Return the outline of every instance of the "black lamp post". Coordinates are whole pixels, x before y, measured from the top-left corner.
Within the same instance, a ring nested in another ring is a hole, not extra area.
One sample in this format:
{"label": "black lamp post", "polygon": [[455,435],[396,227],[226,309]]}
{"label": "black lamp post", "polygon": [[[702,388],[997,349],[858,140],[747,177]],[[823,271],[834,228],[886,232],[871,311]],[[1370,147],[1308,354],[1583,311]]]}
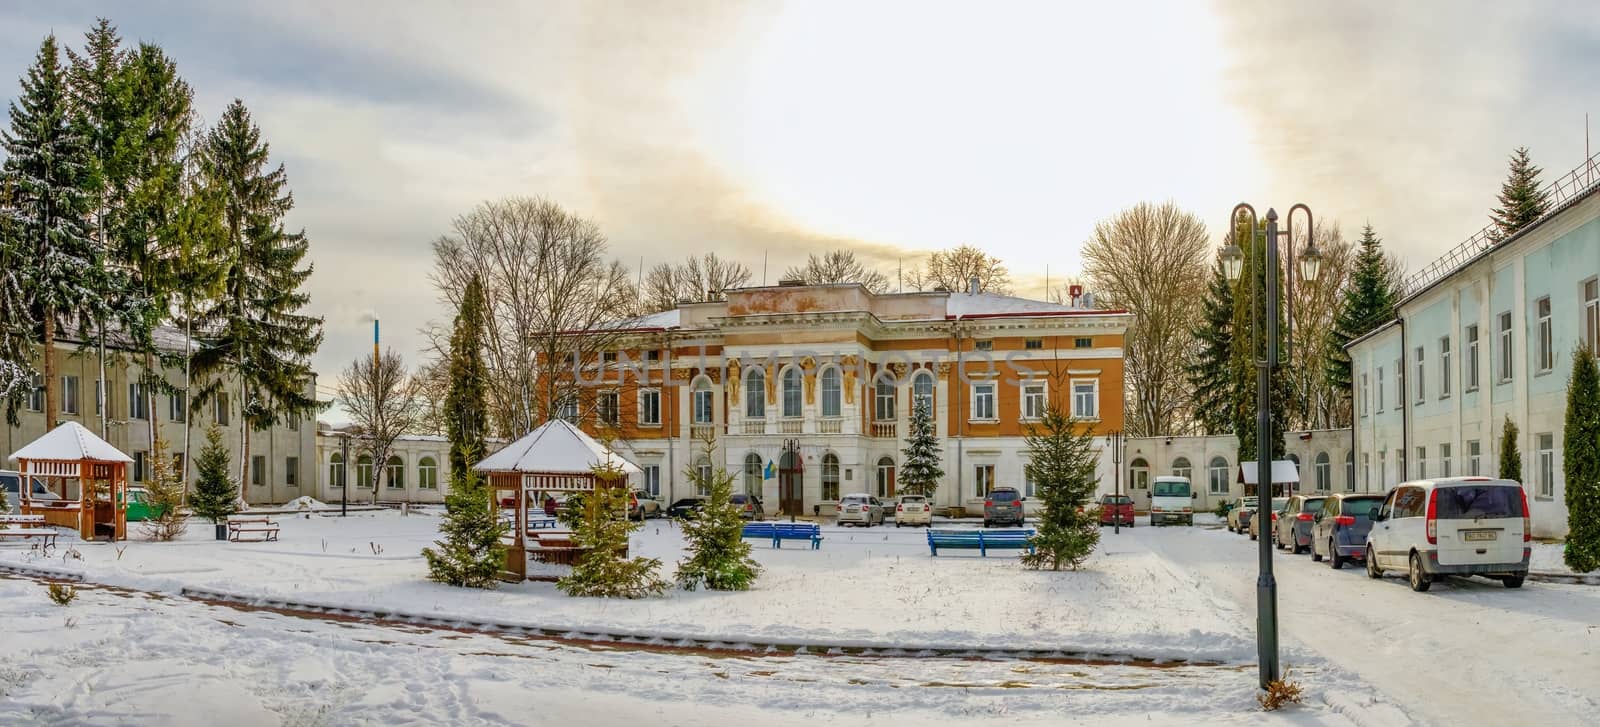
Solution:
{"label": "black lamp post", "polygon": [[[1264,354],[1256,359],[1257,375],[1257,527],[1262,536],[1259,540],[1258,613],[1257,617],[1259,676],[1262,689],[1279,679],[1277,597],[1277,586],[1273,572],[1271,538],[1268,531],[1272,476],[1271,377],[1281,361],[1278,343],[1279,290],[1278,217],[1274,209],[1268,208],[1263,244],[1264,264],[1257,265],[1255,271],[1264,292]],[[1290,208],[1285,224],[1289,273],[1287,277],[1292,298],[1295,255],[1292,220],[1295,210],[1303,210],[1306,218],[1306,249],[1300,260],[1300,274],[1307,283],[1316,280],[1322,258],[1313,241],[1314,225],[1310,209],[1301,203]],[[1258,223],[1253,206],[1240,202],[1229,215],[1234,234],[1247,222],[1249,234],[1255,236]],[[1244,255],[1237,243],[1228,245],[1221,253],[1225,272],[1231,281],[1239,281]],[[1285,358],[1292,345],[1286,337]],[[1292,320],[1292,301],[1289,311]]]}

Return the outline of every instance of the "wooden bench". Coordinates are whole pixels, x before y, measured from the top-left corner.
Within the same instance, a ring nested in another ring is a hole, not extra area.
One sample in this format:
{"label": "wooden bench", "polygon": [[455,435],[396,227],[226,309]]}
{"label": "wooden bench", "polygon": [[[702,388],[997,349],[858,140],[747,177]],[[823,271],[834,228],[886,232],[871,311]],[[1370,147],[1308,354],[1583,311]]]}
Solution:
{"label": "wooden bench", "polygon": [[1035,530],[968,530],[928,529],[927,539],[931,554],[937,557],[939,548],[954,549],[976,549],[980,551],[980,556],[986,557],[987,549],[1009,549],[1016,550],[1025,549],[1031,553],[1035,551],[1028,541],[1034,534]]}
{"label": "wooden bench", "polygon": [[40,514],[0,514],[0,527],[37,528],[45,527],[47,523],[45,515]]}
{"label": "wooden bench", "polygon": [[58,533],[54,529],[46,527],[28,527],[4,526],[0,529],[0,538],[9,539],[22,539],[37,540],[39,549],[46,552],[55,546]]}
{"label": "wooden bench", "polygon": [[279,529],[277,522],[265,517],[253,517],[237,518],[231,517],[227,520],[228,540],[232,542],[246,542],[242,539],[247,535],[259,535],[259,542],[277,541]]}

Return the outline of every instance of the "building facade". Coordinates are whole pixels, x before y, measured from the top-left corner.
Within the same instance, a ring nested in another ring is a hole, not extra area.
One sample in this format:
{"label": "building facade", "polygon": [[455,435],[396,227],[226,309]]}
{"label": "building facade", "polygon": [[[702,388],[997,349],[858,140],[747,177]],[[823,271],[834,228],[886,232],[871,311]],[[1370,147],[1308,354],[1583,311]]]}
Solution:
{"label": "building facade", "polygon": [[[1228,501],[1247,494],[1239,474],[1238,437],[1230,435],[1129,438],[1124,445],[1120,491],[1133,497],[1137,511],[1147,511],[1150,504],[1150,484],[1156,476],[1179,476],[1188,478],[1195,493],[1195,511],[1211,511],[1220,502]],[[1359,486],[1354,467],[1354,450],[1351,429],[1288,431],[1284,434],[1285,458],[1295,463],[1301,481],[1294,491],[1309,494],[1356,491]],[[1244,461],[1252,461],[1256,458],[1251,454]]]}
{"label": "building facade", "polygon": [[626,322],[615,352],[608,353],[563,414],[615,447],[644,470],[635,484],[666,501],[697,494],[686,472],[725,470],[735,477],[735,490],[761,496],[769,513],[831,514],[841,495],[860,492],[894,498],[913,407],[926,404],[932,413],[945,473],[934,496],[935,504],[981,510],[985,493],[997,486],[1013,486],[1029,495],[1025,433],[1047,408],[1055,405],[1084,423],[1102,446],[1101,480],[1108,488],[1113,470],[1103,435],[1122,429],[1125,313],[975,292],[874,294],[855,284],[813,286],[787,284],[727,291],[724,301],[680,305],[675,309]]}
{"label": "building facade", "polygon": [[1448,475],[1498,475],[1504,422],[1515,422],[1522,467],[1518,477],[1527,491],[1535,535],[1561,537],[1568,531],[1562,468],[1562,446],[1567,387],[1575,346],[1600,346],[1600,187],[1590,181],[1538,221],[1497,244],[1475,238],[1418,279],[1400,303],[1396,320],[1352,342],[1356,459],[1363,491],[1381,492],[1403,480]]}
{"label": "building facade", "polygon": [[[385,464],[375,468],[373,457],[362,452],[359,435],[349,435],[348,464],[346,460],[346,432],[320,423],[316,432],[317,491],[314,497],[326,503],[337,503],[343,500],[359,503],[384,502],[404,502],[416,504],[442,504],[449,493],[449,440],[437,435],[402,435],[395,442]],[[505,445],[503,439],[486,439],[486,454],[491,454]]]}

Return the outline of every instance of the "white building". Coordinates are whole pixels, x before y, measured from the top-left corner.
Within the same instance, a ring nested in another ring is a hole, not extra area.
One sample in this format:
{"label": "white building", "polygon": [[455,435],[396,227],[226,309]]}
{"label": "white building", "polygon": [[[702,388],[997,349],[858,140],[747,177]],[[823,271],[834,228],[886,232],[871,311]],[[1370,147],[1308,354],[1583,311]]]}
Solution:
{"label": "white building", "polygon": [[[1136,511],[1148,510],[1150,502],[1150,484],[1156,476],[1179,476],[1188,478],[1198,496],[1195,501],[1196,511],[1210,511],[1219,503],[1246,494],[1239,476],[1238,439],[1230,435],[1129,438],[1124,445],[1124,462],[1120,490],[1134,498]],[[1285,432],[1285,459],[1295,462],[1301,480],[1296,492],[1321,493],[1357,491],[1350,429]],[[1102,479],[1101,490],[1109,493],[1116,485],[1110,479]],[[1253,454],[1244,461],[1255,460]]]}
{"label": "white building", "polygon": [[[449,492],[449,441],[441,435],[402,435],[397,439],[383,468],[376,468],[371,456],[363,452],[359,436],[351,435],[349,442],[349,464],[346,470],[344,431],[320,423],[316,432],[317,499],[327,503],[336,503],[343,499],[359,503],[383,502],[442,503]],[[485,443],[487,455],[505,446],[501,439],[489,439]],[[353,485],[347,493],[343,492],[346,484]],[[374,498],[374,487],[379,490]]]}

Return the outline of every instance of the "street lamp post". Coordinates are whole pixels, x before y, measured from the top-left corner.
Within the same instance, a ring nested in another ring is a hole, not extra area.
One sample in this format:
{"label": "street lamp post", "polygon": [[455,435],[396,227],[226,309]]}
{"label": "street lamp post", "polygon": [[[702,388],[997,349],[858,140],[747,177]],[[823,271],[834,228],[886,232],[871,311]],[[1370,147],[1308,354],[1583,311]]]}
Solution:
{"label": "street lamp post", "polygon": [[[1269,207],[1263,243],[1264,264],[1256,266],[1264,294],[1264,353],[1256,358],[1257,376],[1257,528],[1264,535],[1259,540],[1259,573],[1257,585],[1257,605],[1258,653],[1260,686],[1264,689],[1279,678],[1277,586],[1273,570],[1271,539],[1268,535],[1272,474],[1271,378],[1280,362],[1278,314],[1280,306],[1279,295],[1278,214]],[[1293,215],[1297,209],[1305,212],[1307,248],[1300,259],[1300,272],[1307,283],[1316,280],[1321,256],[1314,242],[1314,225],[1309,207],[1296,203],[1285,221],[1291,292],[1294,261]],[[1233,233],[1237,236],[1242,223],[1248,222],[1248,234],[1255,237],[1258,224],[1254,208],[1241,202],[1229,215]],[[1230,281],[1239,281],[1244,255],[1236,242],[1223,249],[1222,256],[1225,271]],[[1285,343],[1285,355],[1292,344]]]}
{"label": "street lamp post", "polygon": [[1113,451],[1112,456],[1114,475],[1114,495],[1112,504],[1113,512],[1114,534],[1120,534],[1121,477],[1122,467],[1122,431],[1112,431],[1108,438]]}

